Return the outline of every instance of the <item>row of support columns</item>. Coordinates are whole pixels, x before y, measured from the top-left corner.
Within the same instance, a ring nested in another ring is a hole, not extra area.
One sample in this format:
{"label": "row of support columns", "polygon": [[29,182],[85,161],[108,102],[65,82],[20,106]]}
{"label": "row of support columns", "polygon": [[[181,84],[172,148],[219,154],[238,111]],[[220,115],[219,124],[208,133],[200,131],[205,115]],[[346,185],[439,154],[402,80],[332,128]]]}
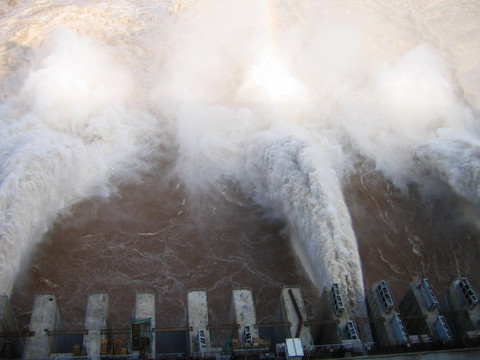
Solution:
{"label": "row of support columns", "polygon": [[[18,328],[7,295],[2,296],[0,305],[2,334],[16,333],[12,346],[13,357],[36,358],[48,358],[61,352],[57,350],[57,340],[61,341],[64,334],[59,310],[56,298],[53,294],[42,293],[35,296],[29,329],[29,333],[24,342]],[[268,351],[269,346],[260,339],[253,296],[250,288],[233,289],[230,322],[232,351]],[[109,322],[109,298],[106,292],[89,293],[84,326],[81,335],[82,355],[95,358],[114,353],[111,349],[106,354],[105,349],[112,341],[112,333]],[[188,294],[188,328],[185,330],[188,336],[185,352],[192,356],[202,356],[210,354],[222,354],[223,348],[212,347],[208,311],[207,294],[206,290],[191,290]],[[137,291],[133,322],[132,320],[130,354],[134,355],[143,350],[142,357],[154,358],[156,353],[155,328],[155,293],[151,291]],[[282,290],[279,308],[280,319],[275,320],[290,325],[285,330],[284,338],[296,337],[302,340],[303,346],[310,347],[313,343],[309,328],[304,321],[307,316],[300,287],[287,287]],[[150,338],[145,349],[139,350],[134,347],[134,324],[144,324],[143,320],[149,324]],[[7,337],[2,337],[1,341],[6,341]],[[66,357],[73,354],[64,353]]]}
{"label": "row of support columns", "polygon": [[[30,332],[26,340],[23,354],[23,358],[48,358],[55,350],[55,345],[57,334],[61,334],[62,326],[58,307],[55,296],[51,294],[36,294],[29,328]],[[90,357],[101,357],[102,341],[107,340],[109,336],[109,319],[108,294],[100,292],[89,294],[88,299],[83,340],[83,347],[86,351],[86,355]],[[137,291],[136,295],[135,314],[135,319],[149,319],[153,331],[155,324],[155,295],[153,291]],[[10,309],[8,299],[6,295],[1,298],[3,306],[6,310],[2,314],[2,324],[11,321],[8,329],[2,328],[3,332],[16,328],[16,322]],[[149,356],[155,356],[155,341],[154,336],[147,349]],[[21,336],[11,337],[17,339],[16,351],[18,355],[23,344]],[[13,321],[15,325],[11,325]]]}

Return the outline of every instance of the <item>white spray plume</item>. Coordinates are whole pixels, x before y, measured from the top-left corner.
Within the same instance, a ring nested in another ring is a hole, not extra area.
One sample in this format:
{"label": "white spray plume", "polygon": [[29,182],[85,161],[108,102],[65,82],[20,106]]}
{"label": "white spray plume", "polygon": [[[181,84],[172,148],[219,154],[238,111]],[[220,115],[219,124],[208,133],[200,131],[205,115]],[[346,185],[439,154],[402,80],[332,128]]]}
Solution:
{"label": "white spray plume", "polygon": [[[373,160],[378,168],[401,189],[412,181],[422,181],[422,150],[436,157],[443,157],[434,147],[441,144],[437,139],[444,128],[478,133],[476,117],[462,98],[451,69],[452,64],[434,44],[424,44],[421,37],[414,38],[410,27],[403,31],[403,23],[388,21],[348,1],[338,3],[307,1],[230,1],[214,6],[205,1],[192,2],[179,14],[173,27],[171,42],[161,73],[162,81],[152,93],[152,99],[176,122],[179,147],[178,173],[191,191],[214,190],[226,177],[241,183],[245,192],[285,220],[298,249],[305,254],[306,266],[319,288],[337,280],[348,288],[355,302],[362,298],[361,273],[355,239],[339,184],[352,168],[350,163],[341,163],[354,153]],[[450,165],[448,161],[428,161],[429,166],[454,188],[458,185],[452,176],[441,176]],[[466,152],[456,151],[462,164],[470,163]],[[333,261],[339,267],[325,268],[327,261]],[[296,134],[299,127],[308,133],[308,137]]]}
{"label": "white spray plume", "polygon": [[353,140],[361,154],[375,161],[378,169],[393,180],[400,188],[404,188],[412,179],[416,171],[415,148],[437,137],[438,130],[444,128],[475,129],[475,120],[472,113],[455,93],[448,72],[440,58],[429,48],[422,46],[414,49],[389,66],[381,66],[372,73],[370,83],[346,99],[338,117],[340,126]]}
{"label": "white spray plume", "polygon": [[[364,316],[362,274],[356,241],[336,170],[343,166],[332,165],[334,156],[340,155],[336,160],[341,161],[342,155],[334,138],[327,151],[324,147],[329,143],[324,134],[328,129],[326,120],[314,112],[321,102],[318,97],[318,86],[305,76],[301,82],[292,55],[271,42],[262,30],[267,16],[259,2],[231,2],[213,9],[203,2],[194,3],[180,18],[173,33],[178,42],[171,47],[165,62],[163,80],[152,93],[152,97],[176,122],[179,147],[178,173],[192,193],[200,191],[215,191],[226,177],[239,183],[246,194],[286,222],[293,246],[313,281],[321,289],[335,281],[339,283],[357,315]],[[310,136],[306,135],[308,127],[315,131]],[[252,36],[252,30],[259,31],[259,36]]]}
{"label": "white spray plume", "polygon": [[59,29],[44,43],[18,95],[8,98],[0,107],[0,215],[0,245],[2,249],[0,260],[0,291],[9,292],[22,262],[47,229],[59,211],[88,195],[108,196],[118,182],[135,179],[146,165],[140,158],[158,142],[157,120],[146,112],[133,106],[134,83],[128,70],[119,63],[108,48],[99,45],[66,29]]}
{"label": "white spray plume", "polygon": [[334,282],[339,284],[350,307],[351,313],[357,316],[367,316],[363,302],[363,286],[362,273],[355,235],[352,229],[350,216],[344,201],[338,176],[331,164],[333,156],[325,142],[321,146],[313,144],[303,129],[293,128],[285,128],[281,130],[272,130],[256,134],[249,145],[246,158],[246,172],[243,185],[244,189],[253,196],[254,200],[265,207],[273,209],[276,216],[286,220],[293,246],[314,283],[320,289]]}

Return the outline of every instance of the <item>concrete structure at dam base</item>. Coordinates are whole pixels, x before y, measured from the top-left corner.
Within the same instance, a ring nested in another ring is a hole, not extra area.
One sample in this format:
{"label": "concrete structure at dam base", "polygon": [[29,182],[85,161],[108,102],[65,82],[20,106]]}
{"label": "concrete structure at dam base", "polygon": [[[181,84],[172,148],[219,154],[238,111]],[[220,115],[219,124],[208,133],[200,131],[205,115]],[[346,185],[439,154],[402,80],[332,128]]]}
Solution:
{"label": "concrete structure at dam base", "polygon": [[0,359],[234,359],[315,359],[332,358],[433,360],[452,359],[480,359],[480,308],[477,294],[465,277],[453,281],[442,300],[438,301],[427,279],[411,283],[397,307],[386,280],[373,284],[366,294],[368,318],[352,318],[346,303],[344,290],[335,283],[325,288],[322,293],[318,320],[309,318],[300,286],[282,287],[274,323],[258,323],[256,314],[254,293],[248,288],[233,289],[230,311],[229,324],[210,324],[207,292],[204,288],[190,290],[187,297],[188,325],[176,328],[160,328],[156,326],[156,299],[154,291],[137,291],[133,316],[127,329],[111,329],[109,321],[109,295],[105,292],[96,292],[88,295],[84,329],[75,332],[63,329],[56,297],[49,293],[36,293],[28,333],[19,330],[8,296],[0,295]]}

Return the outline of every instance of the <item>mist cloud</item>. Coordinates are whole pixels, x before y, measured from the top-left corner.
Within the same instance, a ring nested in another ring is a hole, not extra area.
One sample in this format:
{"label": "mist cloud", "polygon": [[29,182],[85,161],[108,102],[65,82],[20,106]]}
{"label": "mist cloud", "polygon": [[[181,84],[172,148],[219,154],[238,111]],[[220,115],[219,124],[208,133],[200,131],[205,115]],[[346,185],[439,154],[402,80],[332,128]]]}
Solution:
{"label": "mist cloud", "polygon": [[111,49],[66,29],[57,29],[38,50],[30,69],[19,88],[18,94],[8,98],[0,107],[0,211],[1,215],[0,240],[2,251],[0,258],[1,290],[9,292],[23,261],[42,237],[60,210],[67,209],[77,201],[89,196],[109,196],[120,182],[137,180],[140,172],[149,168],[144,158],[159,141],[157,119],[140,107],[134,97],[135,85],[130,71],[115,58]]}
{"label": "mist cloud", "polygon": [[[307,254],[305,265],[317,285],[330,281],[344,282],[345,275],[354,282],[343,286],[356,291],[353,297],[361,298],[361,279],[355,277],[360,268],[350,219],[338,185],[351,174],[352,164],[348,160],[359,155],[374,162],[377,168],[400,189],[406,189],[411,182],[428,184],[433,177],[450,185],[453,191],[468,199],[477,186],[476,140],[466,140],[462,133],[469,132],[478,139],[477,118],[459,90],[451,59],[445,58],[442,48],[412,36],[414,29],[385,19],[347,2],[337,4],[311,1],[289,2],[226,1],[214,8],[207,2],[199,1],[190,3],[176,19],[172,32],[172,44],[160,71],[162,80],[152,92],[152,99],[175,122],[179,147],[178,174],[190,191],[214,191],[227,179],[240,183],[247,194],[287,222],[292,239],[296,239],[298,254]],[[343,270],[324,269],[320,265],[336,258]],[[461,171],[469,174],[463,185],[459,180]],[[304,154],[323,153],[306,161]],[[310,219],[320,219],[318,223],[306,224]],[[346,258],[355,260],[347,265]],[[413,19],[404,22],[414,24]]]}
{"label": "mist cloud", "polygon": [[[394,24],[388,25],[365,12],[353,15],[346,14],[340,6],[304,1],[293,4],[289,2],[247,2],[228,1],[214,8],[201,1],[190,4],[178,18],[172,32],[175,44],[171,46],[162,72],[163,80],[152,93],[153,100],[173,111],[171,117],[177,119],[179,140],[181,160],[189,163],[179,166],[179,171],[198,172],[206,171],[210,176],[197,178],[190,184],[193,188],[203,181],[214,182],[222,172],[228,176],[242,173],[241,162],[234,159],[245,157],[241,150],[253,134],[272,128],[295,126],[311,129],[315,141],[337,142],[341,146],[348,140],[356,152],[375,161],[376,167],[402,189],[418,174],[415,149],[438,137],[438,130],[445,129],[476,130],[475,117],[460,95],[449,64],[435,48],[416,39],[407,38],[411,33],[407,30],[403,35]],[[402,41],[405,45],[400,50],[396,44]],[[185,175],[186,181],[193,176]]]}

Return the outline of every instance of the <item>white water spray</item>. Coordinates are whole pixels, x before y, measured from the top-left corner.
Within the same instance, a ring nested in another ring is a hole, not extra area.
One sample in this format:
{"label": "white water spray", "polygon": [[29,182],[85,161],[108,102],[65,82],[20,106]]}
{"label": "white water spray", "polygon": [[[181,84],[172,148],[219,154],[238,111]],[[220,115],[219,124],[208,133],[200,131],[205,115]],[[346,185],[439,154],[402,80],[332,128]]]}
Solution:
{"label": "white water spray", "polygon": [[119,182],[135,179],[140,171],[148,166],[137,156],[155,144],[153,127],[156,121],[151,115],[132,106],[133,82],[129,73],[110,53],[87,38],[81,37],[66,29],[59,29],[52,35],[41,49],[18,94],[7,99],[0,107],[0,162],[1,166],[0,197],[0,247],[0,290],[9,292],[23,262],[34,247],[40,240],[60,210],[67,209],[77,200],[90,196],[108,196]]}
{"label": "white water spray", "polygon": [[360,316],[366,315],[363,303],[363,286],[361,266],[355,236],[352,230],[350,216],[344,201],[339,181],[338,175],[331,166],[331,155],[317,145],[312,144],[305,133],[298,129],[285,129],[279,132],[271,131],[257,134],[252,141],[247,154],[245,187],[257,202],[267,208],[271,208],[278,217],[286,220],[293,245],[308,273],[319,290],[333,282],[339,283],[353,314]]}

